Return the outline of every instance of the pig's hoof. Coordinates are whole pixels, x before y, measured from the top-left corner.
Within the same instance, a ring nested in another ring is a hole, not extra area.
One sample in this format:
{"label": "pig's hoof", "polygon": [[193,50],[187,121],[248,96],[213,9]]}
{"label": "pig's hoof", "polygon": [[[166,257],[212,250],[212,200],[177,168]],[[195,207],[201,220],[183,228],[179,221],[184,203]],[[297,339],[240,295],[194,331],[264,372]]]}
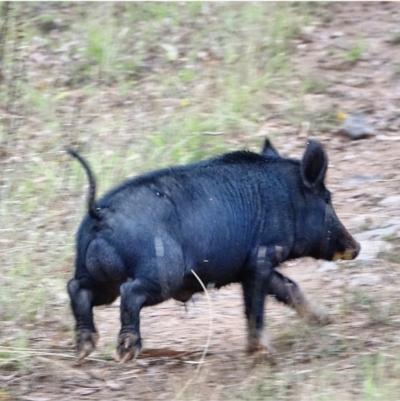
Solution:
{"label": "pig's hoof", "polygon": [[317,309],[313,308],[315,309],[306,317],[307,322],[313,325],[324,326],[333,323],[333,320],[327,312],[319,308]]}
{"label": "pig's hoof", "polygon": [[330,324],[334,321],[333,320],[326,311],[319,307],[313,306],[315,305],[308,304],[308,306],[307,310],[303,311],[302,317],[306,320],[307,323],[318,326],[327,326],[325,325]]}
{"label": "pig's hoof", "polygon": [[273,364],[276,364],[276,359],[277,353],[274,347],[270,343],[265,333],[262,333],[260,337],[252,337],[248,339],[247,353],[255,355],[255,361],[263,362],[267,360]]}
{"label": "pig's hoof", "polygon": [[99,337],[98,334],[87,329],[81,329],[76,331],[76,345],[78,362],[82,361],[85,357],[92,353],[96,346]]}
{"label": "pig's hoof", "polygon": [[312,303],[305,299],[304,299],[296,304],[295,308],[299,316],[301,316],[304,320],[310,324],[322,326],[329,324],[333,322],[332,318],[329,315],[325,310],[318,306],[316,306]]}
{"label": "pig's hoof", "polygon": [[116,353],[116,359],[121,363],[125,363],[129,361],[134,358],[136,358],[139,353],[141,349],[141,341],[140,336],[136,334],[131,332],[121,333],[118,338],[118,343]]}

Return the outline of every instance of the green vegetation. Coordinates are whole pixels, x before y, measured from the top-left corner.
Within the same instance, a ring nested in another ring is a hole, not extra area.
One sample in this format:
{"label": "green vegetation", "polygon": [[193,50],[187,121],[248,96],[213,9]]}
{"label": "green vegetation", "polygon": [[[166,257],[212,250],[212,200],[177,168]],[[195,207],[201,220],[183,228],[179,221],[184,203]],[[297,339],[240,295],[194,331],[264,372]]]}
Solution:
{"label": "green vegetation", "polygon": [[348,50],[348,51],[345,55],[345,59],[353,63],[357,62],[361,57],[365,51],[367,49],[366,48],[365,44],[361,41],[358,42],[358,43]]}
{"label": "green vegetation", "polygon": [[302,91],[307,94],[308,93],[313,93],[317,94],[326,92],[327,89],[329,85],[324,79],[317,77],[313,75],[309,75],[311,76],[306,77],[303,82],[302,85]]}
{"label": "green vegetation", "polygon": [[342,400],[350,400],[367,401],[383,399],[393,401],[398,398],[399,384],[397,379],[400,365],[390,355],[376,354],[377,355],[358,356],[348,361],[347,366],[336,363],[322,364],[317,363],[308,369],[301,371],[287,369],[280,372],[266,374],[234,394],[228,393],[227,399],[241,401],[275,400],[300,399],[306,399],[318,401],[328,401],[338,397]]}
{"label": "green vegetation", "polygon": [[[327,104],[317,110],[310,110],[305,98],[326,93],[328,81],[309,72],[299,77],[290,60],[296,49],[296,38],[301,29],[313,22],[314,13],[328,8],[330,3],[215,2],[162,3],[157,2],[107,3],[13,3],[6,38],[0,38],[0,50],[4,48],[4,56],[0,61],[0,71],[6,79],[0,79],[0,170],[0,275],[0,372],[23,371],[29,368],[32,357],[47,352],[40,349],[32,332],[39,328],[49,337],[57,331],[61,342],[71,338],[73,323],[65,287],[73,272],[74,252],[74,234],[85,210],[87,179],[80,165],[63,152],[66,145],[79,149],[89,162],[98,179],[98,197],[121,180],[151,169],[192,162],[232,149],[248,148],[259,149],[263,138],[256,134],[269,117],[278,115],[289,126],[297,128],[306,120],[314,131],[330,131],[337,123],[337,105]],[[330,329],[305,326],[294,319],[274,339],[283,357],[279,372],[267,367],[249,372],[249,379],[221,392],[228,400],[289,400],[293,399],[326,400],[395,400],[399,392],[399,351],[377,353],[369,350],[364,338],[347,335],[345,326],[350,312],[367,316],[368,324],[390,326],[390,317],[399,310],[396,298],[385,304],[384,299],[356,291],[344,299],[337,325]],[[343,56],[355,63],[366,50],[360,41]],[[19,15],[24,15],[21,39],[13,27]],[[97,359],[108,360],[112,350],[105,347]],[[395,252],[386,255],[385,263],[399,262]],[[0,387],[0,400],[7,399],[8,393]],[[13,44],[21,51],[14,57]],[[394,65],[396,75],[400,74],[399,65]],[[57,351],[49,352],[50,357],[57,356]],[[11,90],[14,81],[18,91]]]}
{"label": "green vegetation", "polygon": [[[0,83],[4,92],[3,105],[11,104],[16,112],[0,122],[0,139],[4,174],[1,179],[1,270],[5,287],[0,293],[0,320],[13,322],[23,330],[29,324],[36,324],[68,309],[65,285],[73,270],[73,234],[84,211],[87,179],[78,163],[64,155],[63,147],[74,146],[86,156],[98,178],[99,196],[122,179],[150,169],[195,161],[234,148],[260,146],[259,140],[250,137],[269,113],[268,93],[286,97],[287,79],[292,72],[290,53],[293,49],[292,38],[310,18],[308,6],[268,3],[185,3],[130,3],[28,5],[22,9],[19,4],[13,4],[8,15],[8,32],[2,43],[14,43],[19,51],[14,54],[11,45],[4,46],[3,75],[14,78],[19,90],[14,91],[10,79]],[[19,35],[16,26],[23,11],[24,19]]]}

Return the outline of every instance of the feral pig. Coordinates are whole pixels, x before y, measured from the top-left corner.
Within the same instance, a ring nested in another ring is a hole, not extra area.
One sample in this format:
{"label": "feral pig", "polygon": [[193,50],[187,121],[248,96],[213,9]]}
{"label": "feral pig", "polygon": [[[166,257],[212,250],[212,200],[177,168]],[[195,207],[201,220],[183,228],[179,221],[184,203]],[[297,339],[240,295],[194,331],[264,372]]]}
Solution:
{"label": "feral pig", "polygon": [[261,154],[245,151],[236,151],[196,163],[157,170],[128,180],[109,192],[101,200],[95,201],[96,181],[86,161],[75,151],[69,150],[70,154],[78,159],[86,171],[89,181],[88,211],[79,228],[76,240],[76,268],[74,278],[69,281],[68,288],[72,309],[76,322],[76,344],[79,361],[94,351],[98,336],[94,324],[92,307],[111,303],[121,295],[120,311],[121,325],[117,345],[117,358],[124,363],[138,355],[142,345],[139,326],[141,309],[172,298],[184,302],[188,301],[194,293],[202,291],[202,286],[196,276],[206,285],[211,285],[217,288],[235,282],[241,283],[248,329],[248,351],[271,351],[264,330],[264,303],[267,295],[273,295],[279,301],[291,306],[303,317],[323,323],[329,318],[311,306],[295,282],[275,271],[275,267],[286,260],[308,256],[318,259],[333,260],[340,259],[351,260],[357,256],[360,247],[337,218],[331,203],[330,193],[325,187],[324,180],[328,164],[326,153],[317,141],[309,140],[302,160],[281,157],[267,139]]}

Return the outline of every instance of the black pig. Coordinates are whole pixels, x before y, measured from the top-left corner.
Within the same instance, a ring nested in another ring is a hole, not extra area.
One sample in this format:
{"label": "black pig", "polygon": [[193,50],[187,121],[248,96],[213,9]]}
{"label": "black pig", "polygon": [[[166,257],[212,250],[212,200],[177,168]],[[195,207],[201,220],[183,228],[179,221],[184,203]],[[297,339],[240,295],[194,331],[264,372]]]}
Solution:
{"label": "black pig", "polygon": [[192,164],[154,171],[128,180],[109,192],[99,201],[95,201],[96,182],[89,166],[79,154],[72,150],[68,152],[78,159],[85,169],[89,179],[88,214],[83,220],[77,233],[75,277],[68,282],[68,290],[76,323],[76,344],[79,360],[93,352],[98,336],[94,325],[92,307],[111,303],[121,294],[121,326],[117,346],[117,358],[124,362],[136,356],[141,349],[140,322],[139,314],[142,307],[158,304],[170,298],[185,302],[196,292],[203,290],[193,271],[205,285],[212,285],[217,288],[235,282],[241,282],[248,328],[248,351],[269,349],[264,330],[264,304],[267,295],[274,295],[278,300],[296,309],[300,315],[318,321],[326,321],[326,316],[311,307],[298,286],[292,281],[274,270],[282,261],[307,256],[325,260],[354,259],[361,248],[337,218],[331,203],[330,193],[323,184],[328,164],[326,153],[318,142],[309,139],[303,158],[299,160],[280,157],[267,139],[261,154],[244,151],[233,152]]}

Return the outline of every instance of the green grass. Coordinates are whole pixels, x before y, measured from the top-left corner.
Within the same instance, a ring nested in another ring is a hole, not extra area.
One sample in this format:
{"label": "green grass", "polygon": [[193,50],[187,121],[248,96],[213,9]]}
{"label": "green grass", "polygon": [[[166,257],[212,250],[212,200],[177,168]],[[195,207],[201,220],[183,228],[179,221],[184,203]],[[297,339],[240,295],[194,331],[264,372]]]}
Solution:
{"label": "green grass", "polygon": [[365,52],[366,50],[366,46],[364,42],[360,40],[359,40],[357,44],[356,44],[348,50],[344,57],[346,57],[344,58],[352,63],[353,63],[357,62]]}
{"label": "green grass", "polygon": [[[56,6],[45,9],[42,22],[65,17],[68,29],[50,34],[40,33],[36,18],[29,13],[31,5],[26,4],[25,45],[58,62],[43,69],[30,61],[29,74],[17,103],[25,118],[16,134],[5,137],[6,122],[0,121],[0,152],[5,151],[0,179],[0,271],[3,283],[0,295],[0,366],[22,371],[28,366],[35,344],[30,338],[31,327],[46,332],[48,321],[57,320],[61,331],[74,331],[65,287],[74,270],[74,236],[86,208],[87,178],[81,166],[63,151],[66,145],[79,150],[89,162],[98,180],[98,197],[124,179],[152,169],[193,162],[231,149],[260,148],[262,140],[255,135],[268,117],[279,114],[290,125],[297,127],[304,121],[310,121],[314,131],[329,131],[336,123],[336,108],[328,104],[317,112],[306,110],[305,95],[324,94],[328,85],[324,79],[307,74],[294,84],[296,76],[291,60],[295,45],[293,40],[302,27],[311,23],[316,5],[285,3],[146,3],[73,3],[66,13]],[[298,322],[280,329],[274,340],[283,353],[280,371],[265,367],[258,370],[245,382],[221,391],[221,397],[231,400],[331,400],[339,397],[344,400],[395,400],[398,393],[399,357],[395,351],[390,358],[383,352],[376,355],[358,355],[363,339],[349,340],[341,331],[343,321],[356,313],[372,325],[390,325],[398,310],[396,300],[386,305],[383,299],[355,292],[344,298],[338,325],[328,328],[313,328]],[[366,48],[360,41],[344,56],[351,62],[359,61]],[[68,42],[76,42],[68,51],[61,52],[59,47]],[[299,362],[292,356],[302,354],[311,360]],[[11,70],[10,57],[7,53],[5,71]],[[109,359],[108,349],[99,358]],[[398,262],[393,254],[386,262]],[[42,46],[34,37],[42,35]],[[2,108],[7,100],[6,96],[0,100]]]}
{"label": "green grass", "polygon": [[391,401],[398,399],[399,384],[397,379],[399,371],[398,355],[392,356],[380,353],[373,355],[353,357],[348,365],[343,365],[344,369],[338,365],[332,364],[311,367],[302,371],[288,368],[276,373],[267,373],[248,385],[235,390],[226,392],[226,399],[238,401],[278,400],[294,399],[301,400],[329,401],[333,399],[367,401],[384,399]]}
{"label": "green grass", "polygon": [[22,331],[17,335],[10,338],[5,338],[0,341],[0,371],[10,371],[19,370],[24,371],[27,365],[28,356],[24,352],[20,352],[17,350],[22,350],[26,348],[28,344],[27,331]]}
{"label": "green grass", "polygon": [[[26,66],[30,78],[17,83],[21,90],[17,98],[11,99],[24,117],[20,126],[12,135],[5,136],[7,126],[4,120],[0,121],[1,150],[6,151],[0,184],[0,218],[0,271],[4,285],[0,292],[0,321],[6,324],[0,328],[0,335],[10,339],[4,346],[21,348],[21,353],[3,353],[0,360],[19,370],[27,366],[31,354],[22,350],[33,345],[29,339],[30,327],[46,329],[46,321],[53,319],[72,333],[73,322],[66,292],[66,284],[74,269],[74,235],[86,208],[87,178],[79,164],[63,152],[64,147],[73,146],[87,158],[98,180],[98,197],[124,179],[152,169],[196,161],[228,150],[260,145],[260,139],[250,137],[269,113],[268,95],[270,91],[285,97],[287,79],[292,72],[290,57],[292,38],[309,17],[308,9],[288,4],[262,3],[144,3],[74,3],[63,9],[64,5],[42,6],[40,19],[29,4],[24,11],[24,48],[51,63],[45,68],[27,59]],[[66,30],[45,32],[40,25],[57,19],[64,20]],[[7,77],[12,75],[11,48],[7,46],[4,60]],[[8,81],[0,84],[5,95],[0,101],[0,106],[7,104]],[[15,335],[19,331],[25,342]]]}
{"label": "green grass", "polygon": [[[4,245],[7,256],[2,257],[2,273],[16,283],[22,300],[25,294],[30,295],[15,309],[6,290],[1,318],[10,319],[15,313],[19,320],[32,322],[40,305],[53,302],[57,295],[40,284],[42,276],[67,278],[73,271],[73,234],[84,211],[87,180],[80,166],[70,158],[61,156],[65,145],[76,147],[87,157],[98,179],[100,195],[125,178],[151,169],[199,160],[232,148],[227,139],[256,131],[266,112],[266,99],[269,89],[284,91],[286,77],[291,73],[290,58],[291,38],[307,18],[309,11],[300,12],[297,6],[260,3],[211,4],[195,3],[138,3],[93,5],[73,4],[70,12],[78,18],[65,21],[66,30],[50,34],[39,31],[40,23],[65,18],[61,7],[43,7],[42,17],[25,20],[25,44],[39,34],[42,38],[37,52],[52,54],[69,41],[75,43],[60,55],[71,59],[37,71],[23,86],[18,102],[25,117],[18,131],[6,138],[2,134],[1,139],[9,154],[18,156],[5,166],[10,171],[1,188],[2,203],[0,213],[4,220],[3,229],[15,250]],[[185,47],[172,41],[174,31],[186,32]],[[6,71],[13,69],[9,48],[5,59]],[[197,57],[202,50],[210,53],[209,61]],[[142,120],[135,118],[135,114],[146,113]],[[20,243],[27,252],[18,252]],[[6,126],[2,122],[0,128],[3,133]],[[245,141],[243,147],[253,144]]]}
{"label": "green grass", "polygon": [[301,87],[302,91],[307,94],[308,93],[314,93],[316,94],[325,93],[329,85],[327,81],[321,78],[317,77],[313,75],[308,75],[303,81]]}

